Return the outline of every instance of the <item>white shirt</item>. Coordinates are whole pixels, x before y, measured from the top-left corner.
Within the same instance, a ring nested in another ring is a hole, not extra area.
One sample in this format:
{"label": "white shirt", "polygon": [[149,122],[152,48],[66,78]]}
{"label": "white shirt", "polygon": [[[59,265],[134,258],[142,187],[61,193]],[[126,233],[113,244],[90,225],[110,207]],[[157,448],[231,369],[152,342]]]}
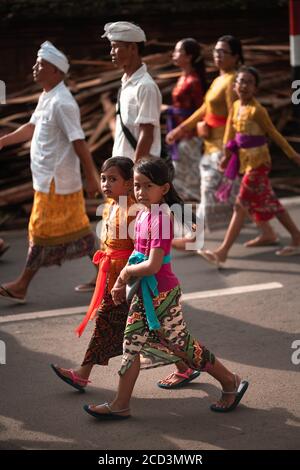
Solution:
{"label": "white shirt", "polygon": [[34,124],[35,128],[31,144],[31,168],[33,179],[33,188],[37,191],[48,193],[52,179],[54,179],[55,185],[55,192],[58,194],[68,194],[79,191],[82,187],[82,182],[80,170],[80,161],[73,147],[72,142],[76,140],[83,140],[85,136],[80,123],[80,115],[79,108],[71,93],[62,81],[48,92],[43,92],[40,97],[36,108],[30,119],[30,123]]}
{"label": "white shirt", "polygon": [[[120,104],[122,120],[125,125],[131,132],[138,141],[140,129],[139,128],[140,124],[152,124],[154,127],[153,142],[149,153],[153,156],[159,157],[161,150],[161,141],[160,120],[161,104],[162,100],[160,91],[156,83],[147,71],[147,67],[144,63],[136,72],[127,79],[125,73],[121,80],[121,85]],[[123,156],[128,157],[134,160],[135,151],[126,138],[123,132],[120,121],[120,116],[117,115],[116,123],[115,138],[113,149],[112,156]]]}

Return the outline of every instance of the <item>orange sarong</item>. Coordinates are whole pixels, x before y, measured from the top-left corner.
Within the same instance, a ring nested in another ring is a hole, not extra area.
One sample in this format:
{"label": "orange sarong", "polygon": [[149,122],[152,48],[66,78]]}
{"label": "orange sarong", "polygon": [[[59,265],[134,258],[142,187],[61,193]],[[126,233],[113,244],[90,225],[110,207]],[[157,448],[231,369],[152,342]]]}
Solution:
{"label": "orange sarong", "polygon": [[132,252],[132,250],[115,250],[107,247],[107,251],[103,251],[99,250],[94,254],[93,260],[94,264],[99,265],[99,269],[97,278],[96,285],[93,296],[91,300],[89,308],[84,318],[79,326],[75,330],[79,337],[81,336],[89,320],[92,320],[95,316],[98,309],[103,299],[108,273],[111,267],[111,261],[114,260],[124,259],[128,259]]}

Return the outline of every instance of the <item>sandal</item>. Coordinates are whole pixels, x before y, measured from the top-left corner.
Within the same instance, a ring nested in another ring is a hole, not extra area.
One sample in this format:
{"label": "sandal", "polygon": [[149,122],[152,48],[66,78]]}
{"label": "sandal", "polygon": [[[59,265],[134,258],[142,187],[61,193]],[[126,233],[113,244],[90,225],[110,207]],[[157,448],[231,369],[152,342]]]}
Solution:
{"label": "sandal", "polygon": [[257,247],[276,246],[277,246],[280,244],[280,240],[279,238],[271,239],[266,239],[264,240],[260,238],[262,237],[256,237],[256,238],[249,240],[243,244],[243,246],[248,248]]}
{"label": "sandal", "polygon": [[194,370],[190,368],[183,373],[177,372],[172,372],[165,380],[171,379],[171,378],[175,376],[178,377],[185,379],[180,382],[168,384],[166,384],[159,382],[157,384],[158,387],[165,389],[176,389],[182,387],[196,378],[200,375],[200,371]]}
{"label": "sandal", "polygon": [[98,406],[103,406],[107,408],[108,412],[109,413],[98,413],[92,410],[91,410],[89,405],[84,405],[83,408],[86,412],[97,419],[102,420],[122,420],[127,419],[131,417],[131,415],[120,415],[119,413],[130,411],[130,408],[128,408],[120,410],[112,410],[110,405],[106,402]]}
{"label": "sandal", "polygon": [[233,403],[229,406],[227,407],[217,406],[216,404],[212,404],[210,407],[211,410],[215,412],[223,413],[227,413],[232,411],[235,410],[241,400],[247,389],[249,385],[248,381],[241,380],[239,385],[237,387],[237,377],[235,374],[235,391],[230,392],[222,390],[222,394],[233,394],[235,395],[235,399]]}
{"label": "sandal", "polygon": [[19,304],[23,304],[26,303],[26,299],[25,297],[23,298],[16,297],[15,295],[2,285],[0,285],[0,290],[1,288],[0,295],[0,299],[2,299],[15,303]]}
{"label": "sandal", "polygon": [[215,266],[216,266],[217,269],[220,269],[224,267],[225,262],[220,261],[220,260],[217,254],[214,252],[210,250],[198,250],[197,253],[198,254],[203,257],[206,261]]}
{"label": "sandal", "polygon": [[300,246],[295,246],[290,245],[292,246],[286,246],[282,248],[282,249],[275,252],[276,255],[284,257],[285,256],[290,256],[299,255],[300,253]]}
{"label": "sandal", "polygon": [[[69,371],[71,373],[71,377],[64,376],[59,370],[59,368],[53,364],[50,364],[53,370],[59,378],[76,389],[81,392],[85,392],[85,387],[88,383],[92,383],[91,382],[90,380],[79,377],[73,370],[74,369],[68,369],[68,373]],[[79,384],[81,383],[85,384],[84,386]]]}
{"label": "sandal", "polygon": [[77,292],[81,293],[90,292],[94,292],[96,284],[95,282],[90,282],[82,284],[81,284],[75,287],[74,290]]}

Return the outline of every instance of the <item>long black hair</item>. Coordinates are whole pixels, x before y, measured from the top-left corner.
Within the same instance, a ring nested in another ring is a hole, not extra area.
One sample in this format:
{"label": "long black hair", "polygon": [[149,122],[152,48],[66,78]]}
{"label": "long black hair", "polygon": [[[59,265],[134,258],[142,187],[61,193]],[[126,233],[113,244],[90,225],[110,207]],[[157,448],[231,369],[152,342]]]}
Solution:
{"label": "long black hair", "polygon": [[[151,182],[159,186],[162,186],[167,183],[170,185],[170,189],[164,196],[164,201],[172,210],[172,211],[181,224],[185,223],[190,229],[196,222],[196,218],[195,214],[191,211],[191,221],[184,219],[183,221],[183,215],[187,215],[184,211],[184,202],[179,195],[175,189],[172,182],[170,177],[170,173],[168,168],[164,161],[160,158],[145,158],[138,161],[134,166],[134,171],[143,175],[150,179]],[[178,213],[178,205],[180,208],[180,216]],[[176,206],[173,205],[177,205],[177,212],[176,210]]]}
{"label": "long black hair", "polygon": [[133,162],[130,158],[124,157],[111,157],[104,161],[104,162],[101,168],[101,172],[104,172],[113,167],[117,167],[123,179],[127,181],[133,178],[133,166],[134,166]]}
{"label": "long black hair", "polygon": [[203,93],[207,91],[208,86],[207,85],[206,74],[205,63],[200,44],[193,38],[185,38],[180,41],[181,45],[185,53],[186,54],[191,56],[191,64],[198,76],[202,87]]}
{"label": "long black hair", "polygon": [[238,57],[238,61],[237,65],[245,64],[244,63],[244,59],[241,41],[237,38],[235,36],[229,35],[225,35],[220,37],[217,41],[218,42],[226,42],[228,45],[230,49],[232,55],[237,55]]}

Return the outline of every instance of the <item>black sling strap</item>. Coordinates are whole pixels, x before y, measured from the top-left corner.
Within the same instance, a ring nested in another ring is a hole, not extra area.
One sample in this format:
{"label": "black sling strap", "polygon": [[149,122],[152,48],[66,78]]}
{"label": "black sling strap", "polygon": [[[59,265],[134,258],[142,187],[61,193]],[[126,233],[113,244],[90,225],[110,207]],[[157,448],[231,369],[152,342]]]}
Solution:
{"label": "black sling strap", "polygon": [[122,119],[121,114],[120,97],[121,91],[121,87],[118,92],[117,101],[117,109],[116,114],[120,116],[120,121],[123,132],[128,141],[134,150],[136,150],[137,145],[137,141],[136,139],[131,132],[125,125]]}

